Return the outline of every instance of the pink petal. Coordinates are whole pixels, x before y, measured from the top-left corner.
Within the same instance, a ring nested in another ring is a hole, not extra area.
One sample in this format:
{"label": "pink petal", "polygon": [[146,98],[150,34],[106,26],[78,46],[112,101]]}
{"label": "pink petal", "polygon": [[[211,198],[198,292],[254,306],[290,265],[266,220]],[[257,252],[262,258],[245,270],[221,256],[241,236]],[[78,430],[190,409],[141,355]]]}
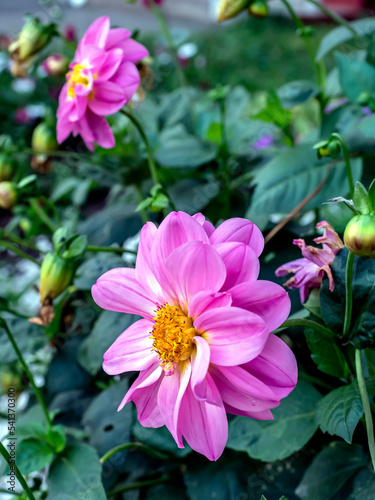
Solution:
{"label": "pink petal", "polygon": [[188,309],[188,303],[191,297],[201,291],[205,291],[213,293],[217,292],[222,286],[225,279],[226,273],[224,264],[214,248],[202,241],[195,241],[183,244],[171,253],[165,264],[166,275],[161,284],[171,297],[177,301],[186,313]]}
{"label": "pink petal", "polygon": [[225,447],[228,437],[228,424],[225,410],[219,393],[209,373],[207,375],[207,383],[209,394],[209,399],[216,402],[213,405],[205,401],[198,401],[194,396],[191,387],[187,387],[182,403],[180,413],[180,428],[188,444],[196,451],[204,455],[210,460],[215,461],[220,457]]}
{"label": "pink petal", "polygon": [[163,378],[163,372],[158,363],[156,363],[146,370],[142,371],[127,393],[120,406],[118,412],[122,409],[124,405],[130,401],[134,402],[137,408],[138,414],[138,419],[141,424],[146,427],[156,428],[164,425],[164,419],[160,412],[157,402],[158,391]]}
{"label": "pink petal", "polygon": [[268,327],[268,333],[279,327],[288,317],[291,305],[288,293],[280,286],[272,282],[260,280],[246,283],[242,283],[228,290],[232,297],[232,305],[249,311],[260,316]]}
{"label": "pink petal", "polygon": [[191,365],[190,361],[187,361],[179,364],[172,375],[166,376],[163,379],[158,394],[158,403],[161,413],[164,417],[165,424],[171,433],[179,448],[183,448],[182,435],[179,424],[181,402],[184,394],[189,384],[191,373]]}
{"label": "pink petal", "polygon": [[117,85],[111,82],[106,82],[97,82],[94,87],[94,96],[88,100],[88,105],[91,111],[97,115],[104,116],[114,114],[122,108],[126,100],[124,91]]}
{"label": "pink petal", "polygon": [[228,308],[224,307],[206,311],[194,321],[194,326],[202,335],[209,344],[211,353],[211,363],[226,366],[234,366],[249,361],[258,355],[262,350],[267,340],[268,335],[266,325],[260,317],[250,312],[234,307]]}
{"label": "pink petal", "polygon": [[117,48],[119,44],[131,36],[131,32],[128,30],[121,28],[116,28],[114,29],[110,29],[110,30],[107,37],[105,49],[107,50],[115,48]]}
{"label": "pink petal", "polygon": [[57,140],[59,144],[60,144],[66,140],[67,138],[71,133],[73,128],[72,124],[67,118],[63,117],[64,118],[59,118],[57,122]]}
{"label": "pink petal", "polygon": [[138,315],[142,316],[148,319],[153,318],[158,307],[151,293],[143,288],[136,279],[134,269],[126,268],[117,268],[109,271],[103,274],[92,288],[92,295],[96,303],[104,309]]}
{"label": "pink petal", "polygon": [[117,375],[125,372],[143,370],[154,364],[158,357],[156,353],[152,350],[153,342],[150,337],[153,327],[153,322],[146,320],[137,321],[121,334],[106,352],[104,355],[104,360],[103,367],[104,371],[110,375]]}
{"label": "pink petal", "polygon": [[74,105],[71,110],[69,114],[69,120],[72,121],[77,121],[81,119],[85,113],[87,108],[87,97],[78,95],[74,98]]}
{"label": "pink petal", "polygon": [[261,232],[258,227],[249,220],[238,218],[233,218],[223,222],[213,233],[210,238],[211,244],[215,245],[216,244],[226,242],[240,242],[244,243],[252,248],[258,257],[262,253],[264,246],[264,239]]}
{"label": "pink petal", "polygon": [[207,373],[209,365],[210,359],[210,348],[208,344],[202,337],[196,336],[193,340],[196,346],[196,353],[191,357],[192,368],[191,385],[192,391],[194,395],[197,399],[202,401],[207,400],[208,395],[207,384]]}
{"label": "pink petal", "polygon": [[320,267],[324,266],[326,264],[332,264],[335,255],[331,249],[321,249],[306,245],[304,239],[297,239],[293,240],[293,244],[297,245],[301,250],[304,257],[315,264]]}
{"label": "pink petal", "polygon": [[109,80],[116,72],[121,64],[122,60],[123,53],[121,49],[116,48],[106,52],[106,56],[104,61],[98,73],[97,77],[96,82]]}
{"label": "pink petal", "polygon": [[100,146],[104,148],[109,149],[113,148],[115,144],[114,136],[110,126],[104,118],[93,113],[89,110],[87,110],[86,117],[93,135],[94,139],[98,144]]}
{"label": "pink petal", "polygon": [[279,277],[286,275],[290,273],[295,273],[299,268],[304,266],[307,264],[311,264],[309,260],[305,258],[301,258],[287,263],[281,266],[275,271],[275,275]]}
{"label": "pink petal", "polygon": [[227,243],[220,243],[215,245],[215,248],[224,262],[227,272],[227,276],[222,288],[222,290],[227,290],[240,283],[256,280],[259,274],[260,264],[257,256],[252,248],[242,243],[229,242]]}
{"label": "pink petal", "polygon": [[94,45],[98,47],[104,49],[110,28],[110,19],[107,17],[98,17],[90,26],[81,40],[78,47],[78,51],[82,54],[84,45]]}
{"label": "pink petal", "polygon": [[203,291],[193,296],[190,300],[188,304],[188,316],[194,319],[201,315],[204,312],[210,309],[214,309],[220,307],[230,307],[232,303],[232,299],[230,294],[225,292],[218,293],[214,293]]}
{"label": "pink petal", "polygon": [[232,367],[217,367],[211,366],[210,372],[224,402],[234,408],[244,411],[261,411],[278,406],[280,402],[270,388],[260,380],[253,376],[244,369],[238,366]]}
{"label": "pink petal", "polygon": [[202,213],[198,213],[194,215],[193,214],[193,218],[199,222],[202,226],[206,232],[207,236],[210,237],[213,233],[215,231],[215,227],[208,221],[205,218]]}
{"label": "pink petal", "polygon": [[116,73],[111,77],[111,82],[121,87],[124,92],[125,98],[125,104],[131,100],[138,88],[140,83],[140,76],[137,68],[134,63],[128,62],[122,62]]}
{"label": "pink petal", "polygon": [[136,262],[136,277],[138,281],[146,290],[151,289],[158,303],[164,303],[162,290],[154,274],[151,269],[150,260],[151,250],[157,231],[157,229],[152,222],[148,222],[142,227]]}
{"label": "pink petal", "polygon": [[172,212],[162,222],[159,227],[155,237],[151,258],[151,262],[154,273],[158,279],[165,274],[164,269],[165,261],[173,251],[181,245],[190,241],[204,241],[208,242],[208,238],[203,228],[197,221],[187,214],[183,212]]}
{"label": "pink petal", "polygon": [[275,335],[270,335],[263,350],[259,356],[243,366],[249,372],[261,380],[270,387],[279,399],[286,397],[294,388],[297,382],[298,371],[297,367],[297,363],[294,355],[290,348],[279,338]]}
{"label": "pink petal", "polygon": [[273,420],[273,416],[271,410],[268,409],[259,411],[248,411],[240,410],[229,405],[225,403],[224,404],[226,412],[232,414],[236,415],[249,417],[258,420]]}
{"label": "pink petal", "polygon": [[148,56],[149,54],[148,50],[144,46],[132,39],[128,38],[128,39],[118,43],[118,47],[119,47],[123,50],[124,56],[123,56],[125,61],[129,61],[135,63]]}

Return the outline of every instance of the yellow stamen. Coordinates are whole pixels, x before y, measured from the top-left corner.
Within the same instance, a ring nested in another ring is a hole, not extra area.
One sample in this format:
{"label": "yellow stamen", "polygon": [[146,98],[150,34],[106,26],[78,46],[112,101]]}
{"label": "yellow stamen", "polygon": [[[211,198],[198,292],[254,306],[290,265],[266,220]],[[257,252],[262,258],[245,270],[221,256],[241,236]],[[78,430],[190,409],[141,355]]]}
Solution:
{"label": "yellow stamen", "polygon": [[166,371],[173,370],[173,363],[177,363],[189,359],[192,351],[193,346],[192,339],[197,333],[193,326],[193,321],[190,317],[186,316],[179,306],[171,306],[167,304],[157,310],[154,327],[150,338],[154,339],[153,348],[158,354]]}
{"label": "yellow stamen", "polygon": [[86,88],[89,84],[88,78],[84,75],[82,75],[82,71],[87,67],[81,64],[75,64],[72,71],[69,71],[66,76],[67,76],[68,86],[68,96],[72,98],[76,97],[75,88],[78,84],[83,84]]}

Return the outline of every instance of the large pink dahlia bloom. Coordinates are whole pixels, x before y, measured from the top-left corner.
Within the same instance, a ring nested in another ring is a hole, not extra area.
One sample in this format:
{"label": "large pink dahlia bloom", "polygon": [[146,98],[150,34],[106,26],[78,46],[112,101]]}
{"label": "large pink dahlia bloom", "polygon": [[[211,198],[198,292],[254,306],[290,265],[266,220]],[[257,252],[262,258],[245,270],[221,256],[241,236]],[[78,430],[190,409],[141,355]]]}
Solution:
{"label": "large pink dahlia bloom", "polygon": [[291,289],[299,287],[301,303],[305,302],[309,296],[311,289],[320,287],[325,274],[329,279],[329,287],[332,292],[335,286],[330,266],[338,252],[344,247],[343,243],[338,235],[330,225],[325,221],[317,223],[316,227],[325,229],[323,236],[313,239],[316,244],[322,244],[322,248],[316,248],[312,246],[308,246],[303,239],[297,239],[292,242],[301,249],[303,257],[299,259],[289,262],[278,268],[275,272],[276,276],[283,276],[291,273],[295,274],[284,285]]}
{"label": "large pink dahlia bloom", "polygon": [[183,447],[183,436],[192,448],[214,461],[220,456],[227,442],[228,428],[226,412],[258,419],[273,419],[270,409],[279,405],[281,399],[289,394],[295,386],[297,377],[296,359],[290,349],[271,332],[283,323],[290,311],[289,297],[283,288],[271,282],[257,280],[259,269],[259,257],[264,245],[262,234],[254,224],[244,219],[231,219],[223,223],[216,229],[200,214],[190,216],[183,212],[173,212],[167,216],[158,229],[150,221],[142,229],[135,269],[124,268],[114,269],[102,275],[92,289],[93,298],[99,306],[109,310],[135,314],[144,317],[122,333],[104,355],[104,370],[111,375],[136,370],[141,372],[121,403],[119,410],[131,400],[136,404],[140,423],[147,427],[167,426],[179,447]]}
{"label": "large pink dahlia bloom", "polygon": [[115,113],[131,100],[140,83],[140,77],[135,63],[148,55],[147,49],[137,42],[130,38],[131,32],[123,28],[110,29],[110,21],[108,17],[100,17],[92,23],[79,43],[74,59],[66,76],[67,81],[60,94],[59,101],[57,131],[58,143],[62,142],[71,134],[81,136],[89,149],[93,150],[94,141],[104,148],[112,148],[115,143],[112,131],[104,117]]}

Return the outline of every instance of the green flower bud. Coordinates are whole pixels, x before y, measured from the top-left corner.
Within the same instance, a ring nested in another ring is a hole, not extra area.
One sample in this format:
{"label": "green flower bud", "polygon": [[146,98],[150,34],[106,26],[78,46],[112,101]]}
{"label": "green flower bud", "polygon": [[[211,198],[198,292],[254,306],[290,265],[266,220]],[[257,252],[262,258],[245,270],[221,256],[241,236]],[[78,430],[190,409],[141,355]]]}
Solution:
{"label": "green flower bud", "polygon": [[344,242],[349,251],[361,257],[375,258],[375,215],[357,215],[350,220],[345,230],[344,237]]}
{"label": "green flower bud", "polygon": [[43,24],[38,18],[28,15],[26,17],[26,21],[16,40],[10,44],[8,49],[12,59],[22,62],[25,61],[43,49],[50,41],[55,32],[55,26],[53,23],[49,24]]}
{"label": "green flower bud", "polygon": [[10,158],[12,157],[8,154],[0,153],[0,182],[9,180],[12,176],[14,172],[15,166],[15,161]]}
{"label": "green flower bud", "polygon": [[267,17],[269,12],[268,6],[266,2],[263,0],[255,0],[249,7],[248,11],[251,16],[259,19],[263,19]]}
{"label": "green flower bud", "polygon": [[220,22],[225,21],[232,18],[236,16],[240,13],[247,8],[251,0],[221,0],[218,10],[218,21]]}
{"label": "green flower bud", "polygon": [[13,208],[16,202],[17,198],[17,194],[16,185],[12,182],[6,181],[2,181],[4,182],[0,182],[0,207],[6,210],[9,210]]}
{"label": "green flower bud", "polygon": [[53,128],[45,122],[42,122],[34,129],[32,137],[32,148],[38,152],[45,153],[55,150],[58,146],[56,138],[56,133],[55,128]]}
{"label": "green flower bud", "polygon": [[336,140],[333,140],[329,142],[328,146],[329,156],[334,159],[338,158],[338,155],[339,157],[341,151],[341,147],[340,142]]}
{"label": "green flower bud", "polygon": [[75,266],[73,262],[66,260],[54,253],[48,253],[45,257],[41,267],[40,284],[40,299],[41,303],[44,303],[54,299],[60,295],[69,285],[73,278],[75,270]]}

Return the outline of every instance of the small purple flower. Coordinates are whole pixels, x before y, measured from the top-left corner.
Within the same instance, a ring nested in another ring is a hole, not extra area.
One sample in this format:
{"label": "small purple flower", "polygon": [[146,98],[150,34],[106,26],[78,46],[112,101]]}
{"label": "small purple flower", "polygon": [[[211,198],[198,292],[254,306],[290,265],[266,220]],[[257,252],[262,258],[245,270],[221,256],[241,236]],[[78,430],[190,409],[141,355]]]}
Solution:
{"label": "small purple flower", "polygon": [[265,149],[273,145],[274,141],[274,139],[272,135],[270,134],[265,134],[256,141],[252,146],[252,148],[256,150],[260,150]]}

